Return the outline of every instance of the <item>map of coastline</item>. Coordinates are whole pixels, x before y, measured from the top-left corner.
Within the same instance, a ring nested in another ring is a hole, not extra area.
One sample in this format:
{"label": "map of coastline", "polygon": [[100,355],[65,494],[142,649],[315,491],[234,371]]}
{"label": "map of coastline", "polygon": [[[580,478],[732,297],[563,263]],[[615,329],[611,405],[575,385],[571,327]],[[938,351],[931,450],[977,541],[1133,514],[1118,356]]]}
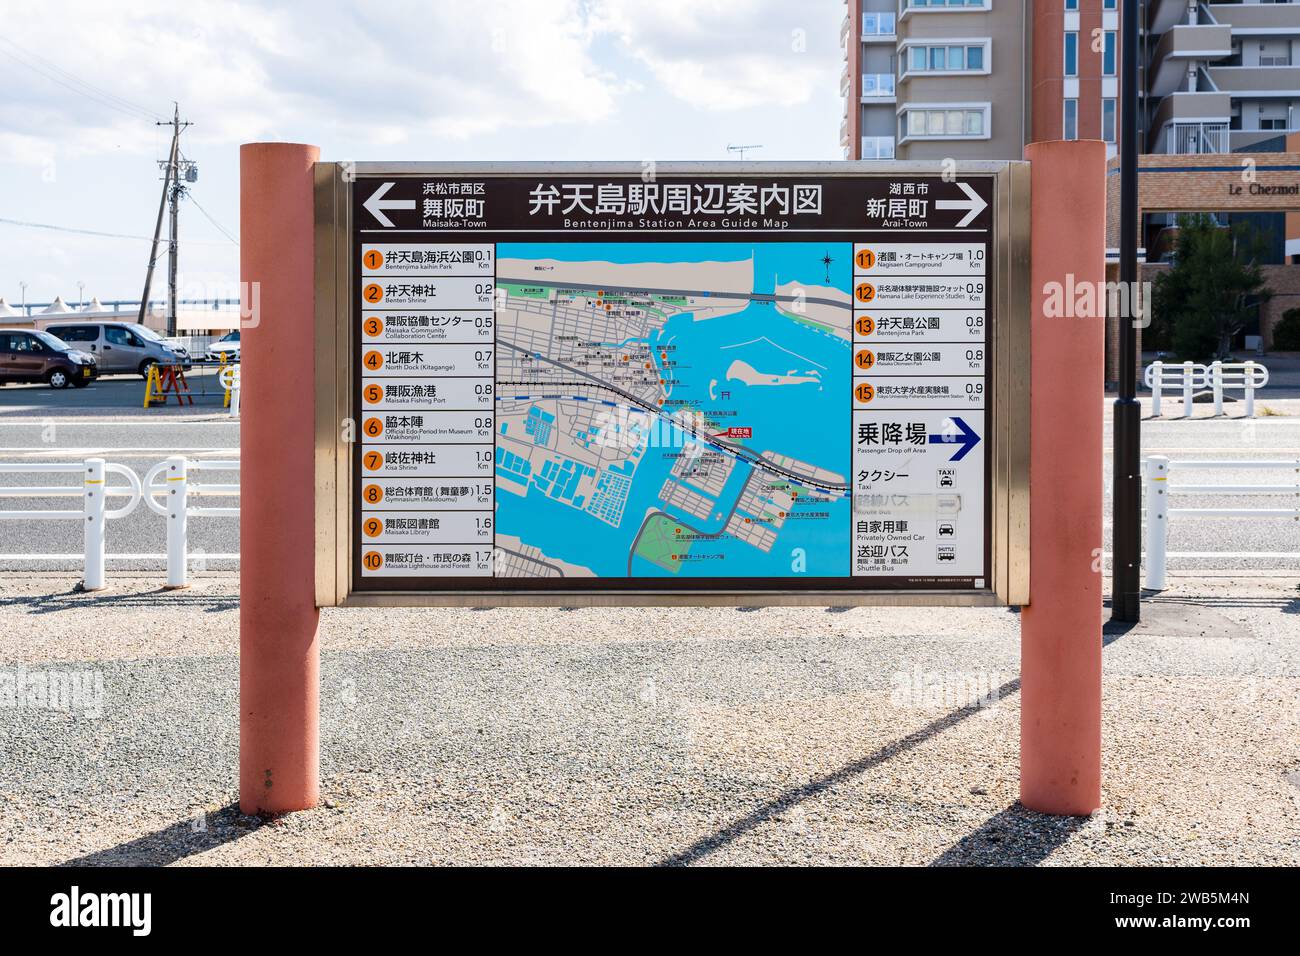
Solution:
{"label": "map of coastline", "polygon": [[851,246],[841,243],[595,243],[506,243],[497,245],[496,477],[498,546],[510,551],[509,574],[543,576],[843,576],[849,572],[851,525],[849,513]]}

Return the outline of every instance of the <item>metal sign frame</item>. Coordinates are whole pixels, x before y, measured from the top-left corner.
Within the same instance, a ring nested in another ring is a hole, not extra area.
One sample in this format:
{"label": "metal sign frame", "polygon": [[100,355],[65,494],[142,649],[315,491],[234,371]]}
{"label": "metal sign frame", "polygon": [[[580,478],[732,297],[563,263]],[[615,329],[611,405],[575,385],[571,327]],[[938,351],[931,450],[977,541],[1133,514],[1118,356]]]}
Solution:
{"label": "metal sign frame", "polygon": [[[987,400],[987,523],[991,537],[988,587],[974,590],[807,589],[792,578],[788,589],[747,590],[739,578],[736,588],[667,590],[554,588],[545,590],[476,589],[425,591],[352,590],[354,553],[352,444],[344,425],[359,419],[352,402],[358,383],[352,321],[356,302],[353,183],[360,177],[407,179],[423,177],[590,176],[641,177],[640,163],[317,163],[315,167],[315,585],[317,606],[374,606],[889,605],[914,606],[1025,604],[1029,593],[1029,503],[1030,237],[1029,168],[1026,162],[961,162],[957,180],[988,179],[992,186],[991,298],[993,319],[986,343],[992,394]],[[658,176],[806,176],[819,178],[924,176],[953,178],[952,171],[937,162],[663,163],[656,167]]]}

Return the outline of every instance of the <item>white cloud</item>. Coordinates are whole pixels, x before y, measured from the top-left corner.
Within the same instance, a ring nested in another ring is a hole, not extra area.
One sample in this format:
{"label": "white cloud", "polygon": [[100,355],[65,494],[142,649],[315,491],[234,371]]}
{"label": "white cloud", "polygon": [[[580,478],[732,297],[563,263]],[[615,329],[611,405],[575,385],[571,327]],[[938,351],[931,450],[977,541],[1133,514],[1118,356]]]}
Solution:
{"label": "white cloud", "polygon": [[[18,47],[0,41],[0,80],[20,94],[0,104],[0,159],[43,162],[52,151],[71,157],[110,148],[159,153],[149,120],[111,105],[118,96],[160,115],[170,114],[170,100],[180,100],[184,114],[198,121],[186,137],[191,142],[231,143],[266,138],[349,141],[371,147],[433,137],[462,138],[503,129],[601,121],[613,112],[625,85],[591,59],[594,30],[579,0],[488,0],[458,4],[392,0],[379,4],[191,2],[140,0],[129,5],[90,0],[56,0],[7,9],[4,36]],[[73,90],[79,85],[60,68],[93,85],[91,97]]]}
{"label": "white cloud", "polygon": [[838,0],[807,0],[798,4],[776,0],[658,0],[653,4],[638,0],[600,0],[597,8],[602,27],[616,33],[627,50],[648,68],[665,91],[698,109],[721,111],[763,106],[788,107],[803,104],[838,78],[839,38],[827,26],[837,23],[844,4]]}

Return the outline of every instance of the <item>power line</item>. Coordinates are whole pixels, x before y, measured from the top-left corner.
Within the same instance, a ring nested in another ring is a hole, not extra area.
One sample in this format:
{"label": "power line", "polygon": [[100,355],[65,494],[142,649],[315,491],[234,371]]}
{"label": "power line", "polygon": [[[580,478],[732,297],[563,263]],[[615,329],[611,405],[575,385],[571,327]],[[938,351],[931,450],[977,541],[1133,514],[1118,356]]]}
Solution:
{"label": "power line", "polygon": [[198,202],[191,193],[187,191],[185,195],[208,220],[217,229],[230,240],[231,243],[238,245],[240,241],[226,229],[205,210]]}
{"label": "power line", "polygon": [[[153,242],[153,237],[147,236],[124,234],[19,220],[4,217],[0,217],[0,224],[39,229],[103,238],[122,239]],[[190,240],[195,244],[218,246],[225,246],[231,244],[239,245],[237,241],[232,238],[228,241],[210,241]]]}
{"label": "power line", "polygon": [[0,48],[0,52],[12,60],[62,87],[107,107],[137,118],[157,119],[160,115],[149,109],[117,95],[88,81],[84,80],[52,63],[36,60],[24,52],[20,46],[1,36],[0,41],[13,49]]}

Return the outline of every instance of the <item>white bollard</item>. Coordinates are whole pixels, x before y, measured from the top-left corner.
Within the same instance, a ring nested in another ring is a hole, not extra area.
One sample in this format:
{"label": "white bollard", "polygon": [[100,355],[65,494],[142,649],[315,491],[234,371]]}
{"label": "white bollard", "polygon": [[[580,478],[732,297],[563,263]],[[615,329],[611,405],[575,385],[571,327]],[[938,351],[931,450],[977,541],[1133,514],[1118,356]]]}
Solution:
{"label": "white bollard", "polygon": [[1182,417],[1187,418],[1192,417],[1193,403],[1193,372],[1194,366],[1191,361],[1183,363],[1183,400],[1184,404]]}
{"label": "white bollard", "polygon": [[106,493],[105,462],[101,457],[85,460],[84,473],[84,491],[83,498],[85,523],[84,534],[85,549],[83,591],[97,591],[105,589],[105,515]]}
{"label": "white bollard", "polygon": [[1167,586],[1168,486],[1169,460],[1166,456],[1153,456],[1146,459],[1145,483],[1146,489],[1146,506],[1145,589],[1155,591],[1163,591]]}
{"label": "white bollard", "polygon": [[1161,395],[1163,383],[1163,362],[1158,360],[1152,364],[1152,416],[1156,418],[1160,417],[1161,413]]}
{"label": "white bollard", "polygon": [[165,473],[167,484],[167,580],[166,589],[179,589],[188,587],[187,580],[187,459],[183,456],[172,456],[167,459]]}
{"label": "white bollard", "polygon": [[1245,388],[1245,417],[1250,418],[1254,417],[1254,370],[1255,362],[1248,360],[1245,364],[1244,370]]}
{"label": "white bollard", "polygon": [[1214,405],[1214,415],[1220,417],[1223,413],[1223,369],[1221,360],[1216,360],[1211,364],[1210,368]]}
{"label": "white bollard", "polygon": [[232,386],[230,408],[230,416],[238,418],[240,414],[240,396],[241,392],[239,375],[235,374]]}

